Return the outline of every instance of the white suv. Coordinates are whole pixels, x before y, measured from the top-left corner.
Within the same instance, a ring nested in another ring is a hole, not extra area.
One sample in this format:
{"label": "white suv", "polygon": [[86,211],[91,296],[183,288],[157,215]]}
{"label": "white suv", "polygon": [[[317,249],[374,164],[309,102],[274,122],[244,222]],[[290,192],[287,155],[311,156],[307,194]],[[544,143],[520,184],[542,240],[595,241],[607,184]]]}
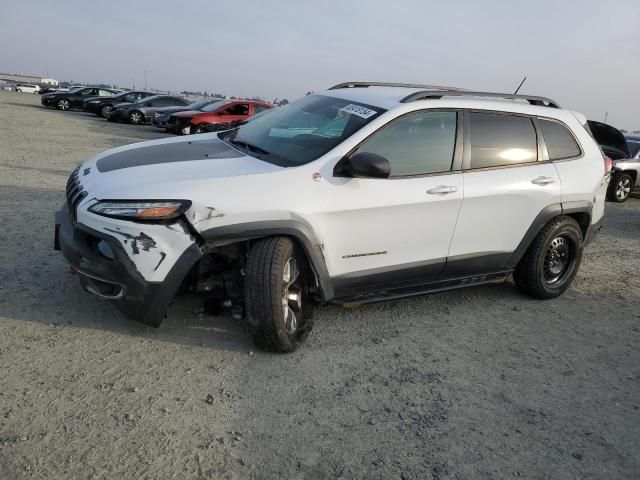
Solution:
{"label": "white suv", "polygon": [[568,288],[579,269],[583,248],[601,226],[608,178],[601,150],[584,127],[586,120],[546,98],[465,91],[444,87],[370,83],[347,83],[305,97],[230,131],[146,142],[117,148],[96,156],[74,170],[67,184],[67,205],[56,215],[56,243],[89,292],[117,303],[128,317],[158,327],[177,291],[209,291],[210,301],[232,305],[245,316],[257,346],[272,351],[293,351],[312,329],[312,308],[315,303],[359,304],[500,281],[513,274],[518,288],[537,299],[555,298]]}
{"label": "white suv", "polygon": [[38,85],[28,84],[22,84],[16,86],[16,92],[23,93],[31,93],[36,94],[40,92],[40,88]]}

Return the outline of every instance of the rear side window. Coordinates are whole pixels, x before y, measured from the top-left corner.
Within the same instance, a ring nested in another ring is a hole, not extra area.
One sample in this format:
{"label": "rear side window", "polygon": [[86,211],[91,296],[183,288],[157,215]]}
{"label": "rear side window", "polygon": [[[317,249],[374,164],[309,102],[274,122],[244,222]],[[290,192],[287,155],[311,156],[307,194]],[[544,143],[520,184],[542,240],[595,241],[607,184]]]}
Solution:
{"label": "rear side window", "polygon": [[436,111],[438,112],[422,112],[405,116],[383,128],[368,139],[358,148],[358,152],[372,152],[384,157],[390,162],[390,177],[431,174],[450,171],[452,164],[455,145],[457,122],[457,112]]}
{"label": "rear side window", "polygon": [[530,118],[520,116],[477,112],[469,112],[470,160],[470,169],[512,165],[525,163],[536,162],[538,158],[537,147],[537,138],[534,124]]}
{"label": "rear side window", "polygon": [[569,158],[579,156],[581,152],[574,138],[564,126],[557,122],[540,119],[538,121],[542,133],[550,160],[556,160]]}

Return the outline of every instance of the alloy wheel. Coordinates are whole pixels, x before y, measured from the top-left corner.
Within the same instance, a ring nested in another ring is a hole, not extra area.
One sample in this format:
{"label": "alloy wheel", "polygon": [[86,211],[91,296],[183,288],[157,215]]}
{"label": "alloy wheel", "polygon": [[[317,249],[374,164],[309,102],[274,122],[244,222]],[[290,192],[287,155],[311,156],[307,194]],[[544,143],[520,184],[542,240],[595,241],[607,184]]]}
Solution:
{"label": "alloy wheel", "polygon": [[101,112],[102,116],[106,118],[108,117],[111,111],[112,107],[110,106],[103,106]]}
{"label": "alloy wheel", "polygon": [[631,180],[627,177],[622,177],[616,185],[616,195],[619,200],[623,200],[630,194],[631,188]]}
{"label": "alloy wheel", "polygon": [[302,311],[302,290],[299,284],[300,273],[297,262],[292,256],[286,262],[283,273],[283,289],[282,298],[283,318],[287,332],[291,335],[295,333],[298,327],[298,317]]}
{"label": "alloy wheel", "polygon": [[140,113],[136,112],[132,112],[130,115],[130,117],[131,123],[136,124],[137,124],[141,123],[142,119],[142,115]]}
{"label": "alloy wheel", "polygon": [[63,99],[58,102],[58,107],[59,105],[60,109],[64,111],[69,110],[70,106],[70,104],[69,100],[65,99]]}

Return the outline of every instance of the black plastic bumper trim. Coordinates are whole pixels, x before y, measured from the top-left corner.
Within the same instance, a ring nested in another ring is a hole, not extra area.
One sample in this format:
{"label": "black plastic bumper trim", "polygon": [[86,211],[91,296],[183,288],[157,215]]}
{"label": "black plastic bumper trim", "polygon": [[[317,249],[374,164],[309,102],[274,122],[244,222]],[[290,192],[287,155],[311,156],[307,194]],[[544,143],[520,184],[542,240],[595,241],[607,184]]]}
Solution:
{"label": "black plastic bumper trim", "polygon": [[[125,294],[120,298],[111,300],[126,317],[156,327],[160,325],[172,300],[184,279],[195,264],[203,256],[200,248],[194,243],[181,255],[162,282],[149,282],[144,279],[117,239],[80,224],[73,224],[66,204],[56,215],[56,236],[55,245],[63,254],[68,263],[82,275],[103,282],[122,286]],[[95,241],[103,240],[110,246],[115,260],[108,259],[95,250]]]}

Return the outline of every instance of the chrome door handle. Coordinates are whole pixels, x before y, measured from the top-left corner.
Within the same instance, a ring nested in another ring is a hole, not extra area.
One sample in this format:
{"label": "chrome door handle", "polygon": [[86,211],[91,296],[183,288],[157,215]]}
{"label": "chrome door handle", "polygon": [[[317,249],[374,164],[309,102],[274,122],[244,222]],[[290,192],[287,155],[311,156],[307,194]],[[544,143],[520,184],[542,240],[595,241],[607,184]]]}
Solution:
{"label": "chrome door handle", "polygon": [[428,190],[427,191],[428,194],[443,195],[456,192],[458,187],[452,186],[440,185],[438,186]]}
{"label": "chrome door handle", "polygon": [[531,183],[536,185],[543,186],[554,183],[555,179],[551,177],[543,176],[541,176],[531,180]]}

